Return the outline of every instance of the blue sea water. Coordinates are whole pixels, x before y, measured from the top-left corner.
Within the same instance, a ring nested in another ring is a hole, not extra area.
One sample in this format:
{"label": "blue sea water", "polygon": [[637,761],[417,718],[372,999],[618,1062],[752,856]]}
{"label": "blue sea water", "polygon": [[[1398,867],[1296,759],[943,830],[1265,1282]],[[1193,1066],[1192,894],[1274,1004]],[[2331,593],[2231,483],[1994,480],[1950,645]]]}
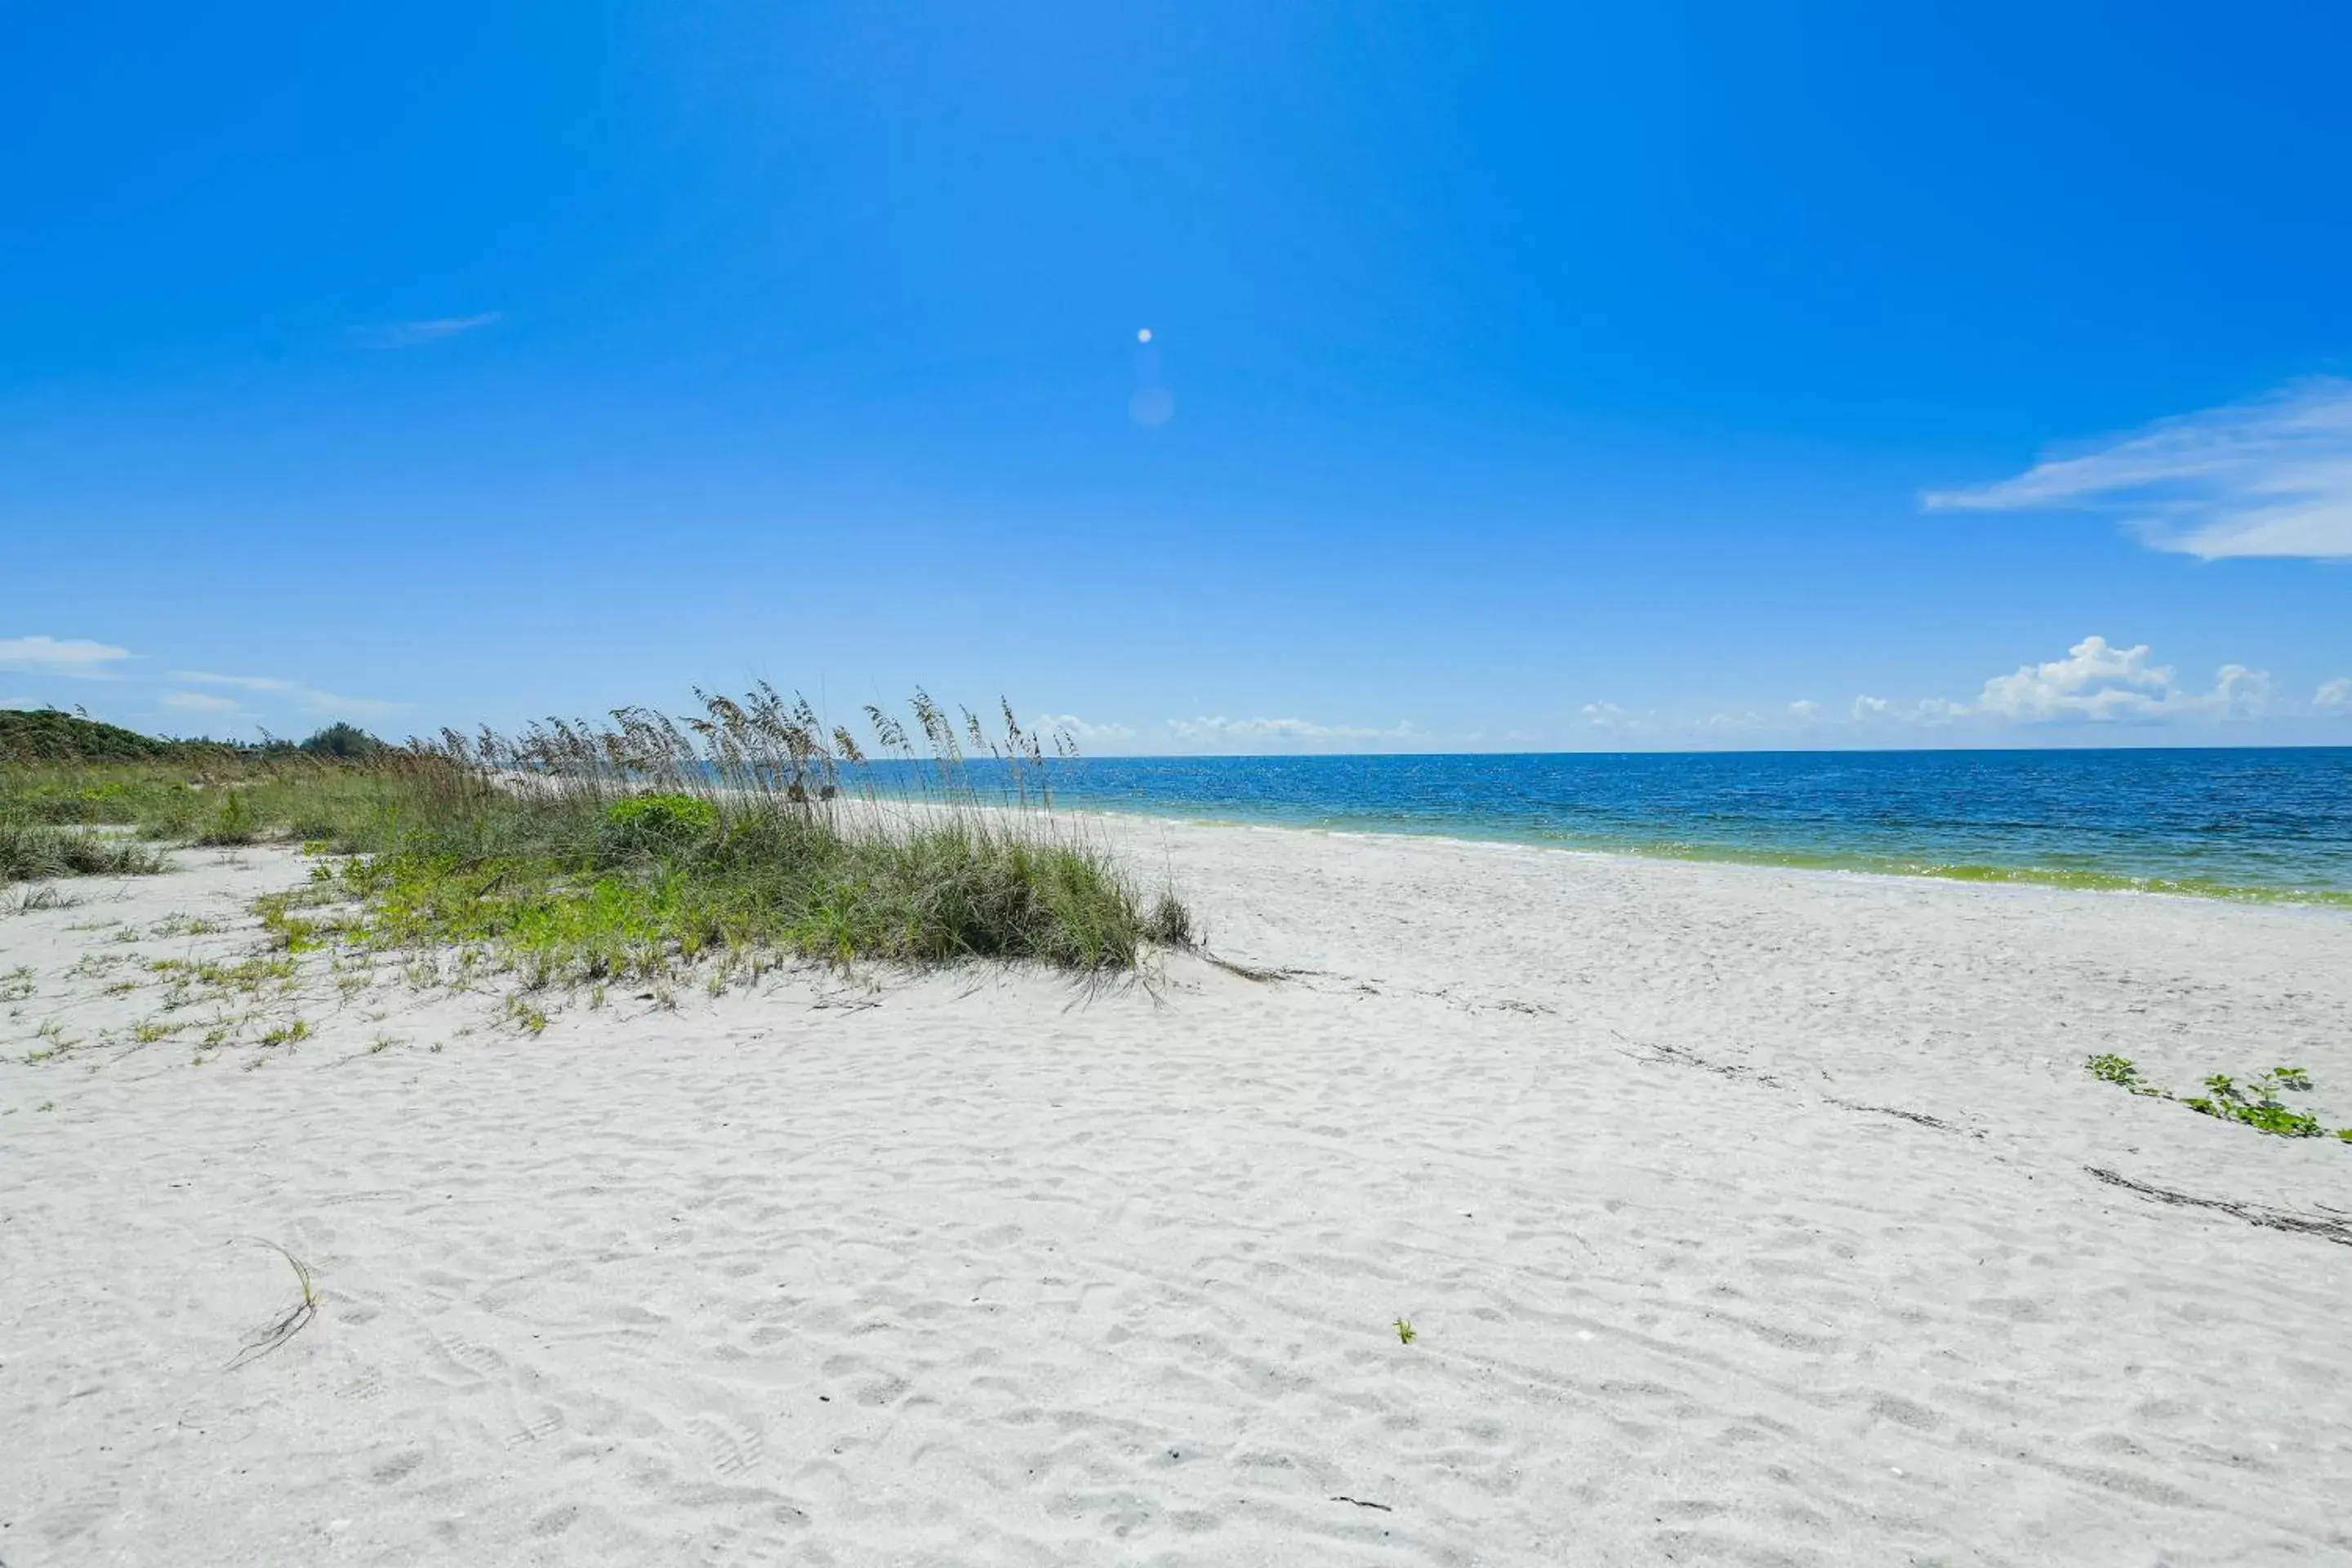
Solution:
{"label": "blue sea water", "polygon": [[2352,748],[1153,758],[1083,758],[1051,764],[1057,804],[1190,817],[1535,842],[1585,849],[1950,876],[2352,902]]}

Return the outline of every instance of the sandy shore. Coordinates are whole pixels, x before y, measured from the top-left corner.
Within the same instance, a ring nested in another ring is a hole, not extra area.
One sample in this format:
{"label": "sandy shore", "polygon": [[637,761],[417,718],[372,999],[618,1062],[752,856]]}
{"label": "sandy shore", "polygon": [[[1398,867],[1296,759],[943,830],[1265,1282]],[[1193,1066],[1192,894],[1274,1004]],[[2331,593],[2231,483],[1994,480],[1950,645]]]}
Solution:
{"label": "sandy shore", "polygon": [[[413,991],[396,963],[337,974],[321,954],[236,1006],[311,1030],[300,1042],[191,1056],[198,1026],[138,1045],[166,994],[152,961],[256,952],[250,899],[306,876],[287,852],[183,852],[173,875],[84,886],[82,906],[1,919],[0,1037],[0,1563],[2241,1563],[2352,1562],[2352,1245],[2142,1195],[2094,1171],[2202,1199],[2352,1222],[2352,1147],[2267,1138],[2094,1081],[2085,1055],[2118,1051],[2162,1084],[2300,1064],[2332,1125],[2352,1124],[2352,919],[2340,912],[1591,858],[1517,847],[1127,821],[1103,828],[1192,899],[1218,952],[1288,975],[1262,983],[1184,958],[1155,985],[1087,994],[1043,974],[773,975],[754,993],[564,1003],[535,1037],[506,1022],[499,992]],[[296,1295],[287,1265],[254,1237],[307,1259],[323,1293],[318,1317],[271,1354],[224,1368]]]}

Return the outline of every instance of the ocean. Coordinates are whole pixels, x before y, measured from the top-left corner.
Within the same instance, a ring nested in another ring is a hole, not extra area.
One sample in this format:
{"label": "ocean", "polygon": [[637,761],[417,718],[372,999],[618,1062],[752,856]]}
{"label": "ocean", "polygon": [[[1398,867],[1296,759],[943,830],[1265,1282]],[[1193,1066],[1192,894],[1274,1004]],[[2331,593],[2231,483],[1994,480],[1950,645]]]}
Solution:
{"label": "ocean", "polygon": [[2352,748],[1800,752],[1152,758],[1084,758],[1050,764],[1057,805],[1183,817],[1514,841],[1640,855],[2352,905]]}

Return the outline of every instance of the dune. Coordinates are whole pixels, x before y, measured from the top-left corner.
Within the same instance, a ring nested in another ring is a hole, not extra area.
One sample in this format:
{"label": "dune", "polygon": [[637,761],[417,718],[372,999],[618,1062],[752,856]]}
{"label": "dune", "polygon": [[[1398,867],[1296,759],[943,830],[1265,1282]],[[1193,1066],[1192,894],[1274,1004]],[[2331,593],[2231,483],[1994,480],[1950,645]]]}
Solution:
{"label": "dune", "polygon": [[[1105,818],[1097,829],[1193,904],[1217,960],[1180,952],[1114,984],[1015,969],[782,971],[715,996],[690,984],[542,996],[543,1032],[519,1026],[499,979],[431,987],[313,952],[167,1012],[174,961],[237,963],[261,951],[251,900],[308,876],[291,851],[177,851],[169,875],[86,881],[79,905],[0,918],[0,1563],[2251,1563],[2352,1561],[2352,1146],[2267,1136],[2095,1080],[2085,1058],[2113,1051],[2167,1086],[2296,1064],[2329,1127],[2352,1124],[2352,918],[2344,911],[1620,858],[1445,840]],[[222,1012],[278,1019],[280,1044],[198,1049]]]}

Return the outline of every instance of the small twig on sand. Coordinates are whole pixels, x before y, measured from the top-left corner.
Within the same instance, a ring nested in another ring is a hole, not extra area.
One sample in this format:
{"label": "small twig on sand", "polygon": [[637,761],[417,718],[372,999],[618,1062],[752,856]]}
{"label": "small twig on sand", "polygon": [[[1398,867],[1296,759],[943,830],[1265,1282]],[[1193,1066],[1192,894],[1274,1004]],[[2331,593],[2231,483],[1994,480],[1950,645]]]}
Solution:
{"label": "small twig on sand", "polygon": [[1213,966],[1250,981],[1260,983],[1276,983],[1318,973],[1311,970],[1294,968],[1259,966],[1223,957],[1201,947],[1195,949],[1201,958]]}

